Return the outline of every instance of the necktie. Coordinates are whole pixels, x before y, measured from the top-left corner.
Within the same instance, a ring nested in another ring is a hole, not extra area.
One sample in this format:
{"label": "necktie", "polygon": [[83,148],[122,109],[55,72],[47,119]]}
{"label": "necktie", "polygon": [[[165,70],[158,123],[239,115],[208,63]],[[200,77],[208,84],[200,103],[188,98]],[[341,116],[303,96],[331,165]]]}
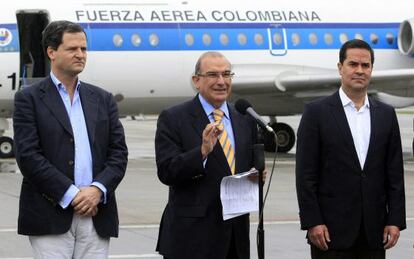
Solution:
{"label": "necktie", "polygon": [[222,120],[224,113],[219,109],[217,109],[213,111],[213,115],[215,122],[219,122],[218,129],[223,130],[221,135],[219,137],[219,141],[221,145],[232,173],[233,175],[235,172],[235,161],[234,150],[231,144],[231,142],[228,136],[228,134],[224,127]]}

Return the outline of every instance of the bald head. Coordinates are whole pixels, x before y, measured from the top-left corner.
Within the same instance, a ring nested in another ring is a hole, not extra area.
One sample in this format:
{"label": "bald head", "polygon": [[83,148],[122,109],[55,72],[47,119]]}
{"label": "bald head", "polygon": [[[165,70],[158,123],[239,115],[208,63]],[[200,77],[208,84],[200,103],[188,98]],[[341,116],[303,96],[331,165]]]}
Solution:
{"label": "bald head", "polygon": [[230,66],[231,68],[231,64],[230,63],[224,55],[219,52],[211,51],[210,51],[203,53],[199,58],[196,63],[195,68],[194,75],[197,75],[201,73],[202,64],[204,59],[209,58],[220,58],[226,60],[227,62]]}

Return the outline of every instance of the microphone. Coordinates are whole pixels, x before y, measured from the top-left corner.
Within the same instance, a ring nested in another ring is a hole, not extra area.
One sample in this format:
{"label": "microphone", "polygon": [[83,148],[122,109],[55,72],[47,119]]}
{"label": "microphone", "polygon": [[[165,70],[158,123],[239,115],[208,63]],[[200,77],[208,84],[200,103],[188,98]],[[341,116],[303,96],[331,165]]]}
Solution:
{"label": "microphone", "polygon": [[254,144],[253,149],[253,160],[254,168],[258,170],[260,172],[264,170],[265,169],[265,165],[264,148],[264,144]]}
{"label": "microphone", "polygon": [[235,103],[235,107],[237,111],[243,114],[245,114],[247,113],[256,120],[257,124],[261,126],[261,127],[265,129],[269,132],[274,133],[274,132],[273,128],[272,128],[266,124],[266,122],[262,119],[260,115],[255,112],[251,105],[247,100],[243,99],[238,99]]}

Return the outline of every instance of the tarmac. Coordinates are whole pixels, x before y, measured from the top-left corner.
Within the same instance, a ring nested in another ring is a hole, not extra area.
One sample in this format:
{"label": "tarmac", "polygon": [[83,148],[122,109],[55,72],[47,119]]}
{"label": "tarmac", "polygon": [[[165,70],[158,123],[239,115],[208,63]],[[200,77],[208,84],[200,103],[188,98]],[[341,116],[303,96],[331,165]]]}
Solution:
{"label": "tarmac", "polygon": [[[129,162],[126,175],[117,190],[117,196],[120,219],[120,237],[111,239],[110,252],[110,258],[162,258],[155,250],[158,232],[158,225],[168,196],[168,187],[159,182],[156,173],[154,146],[154,135],[156,127],[156,116],[138,117],[134,120],[128,117],[121,120],[125,128],[126,138],[129,151]],[[265,258],[290,259],[310,258],[309,247],[306,242],[305,232],[300,230],[296,195],[294,170],[295,166],[295,148],[287,154],[278,155],[274,172],[265,208],[264,218],[265,240]],[[17,235],[17,220],[19,195],[22,176],[18,169],[14,159],[2,159],[0,163],[0,259],[33,259],[28,237]],[[414,162],[412,150],[414,112],[410,110],[403,110],[398,113],[403,146],[405,174],[407,218],[408,229],[402,232],[397,246],[387,251],[387,259],[414,259]],[[256,240],[257,218],[257,213],[252,213],[251,218],[251,259],[257,258]],[[279,122],[289,123],[296,132],[301,116],[278,117]],[[273,153],[266,153],[266,167],[269,174],[272,167]],[[12,131],[5,134],[12,136]]]}

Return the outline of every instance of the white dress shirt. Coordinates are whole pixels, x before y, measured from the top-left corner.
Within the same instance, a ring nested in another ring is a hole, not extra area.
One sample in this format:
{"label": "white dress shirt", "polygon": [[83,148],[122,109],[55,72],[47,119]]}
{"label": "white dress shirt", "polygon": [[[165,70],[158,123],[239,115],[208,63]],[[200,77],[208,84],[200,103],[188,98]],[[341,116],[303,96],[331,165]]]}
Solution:
{"label": "white dress shirt", "polygon": [[348,124],[350,128],[353,139],[354,146],[357,153],[361,168],[363,170],[368,150],[370,138],[371,128],[370,107],[367,95],[365,97],[364,103],[362,107],[358,110],[357,109],[352,101],[346,94],[341,87],[339,91],[340,98],[347,118]]}

